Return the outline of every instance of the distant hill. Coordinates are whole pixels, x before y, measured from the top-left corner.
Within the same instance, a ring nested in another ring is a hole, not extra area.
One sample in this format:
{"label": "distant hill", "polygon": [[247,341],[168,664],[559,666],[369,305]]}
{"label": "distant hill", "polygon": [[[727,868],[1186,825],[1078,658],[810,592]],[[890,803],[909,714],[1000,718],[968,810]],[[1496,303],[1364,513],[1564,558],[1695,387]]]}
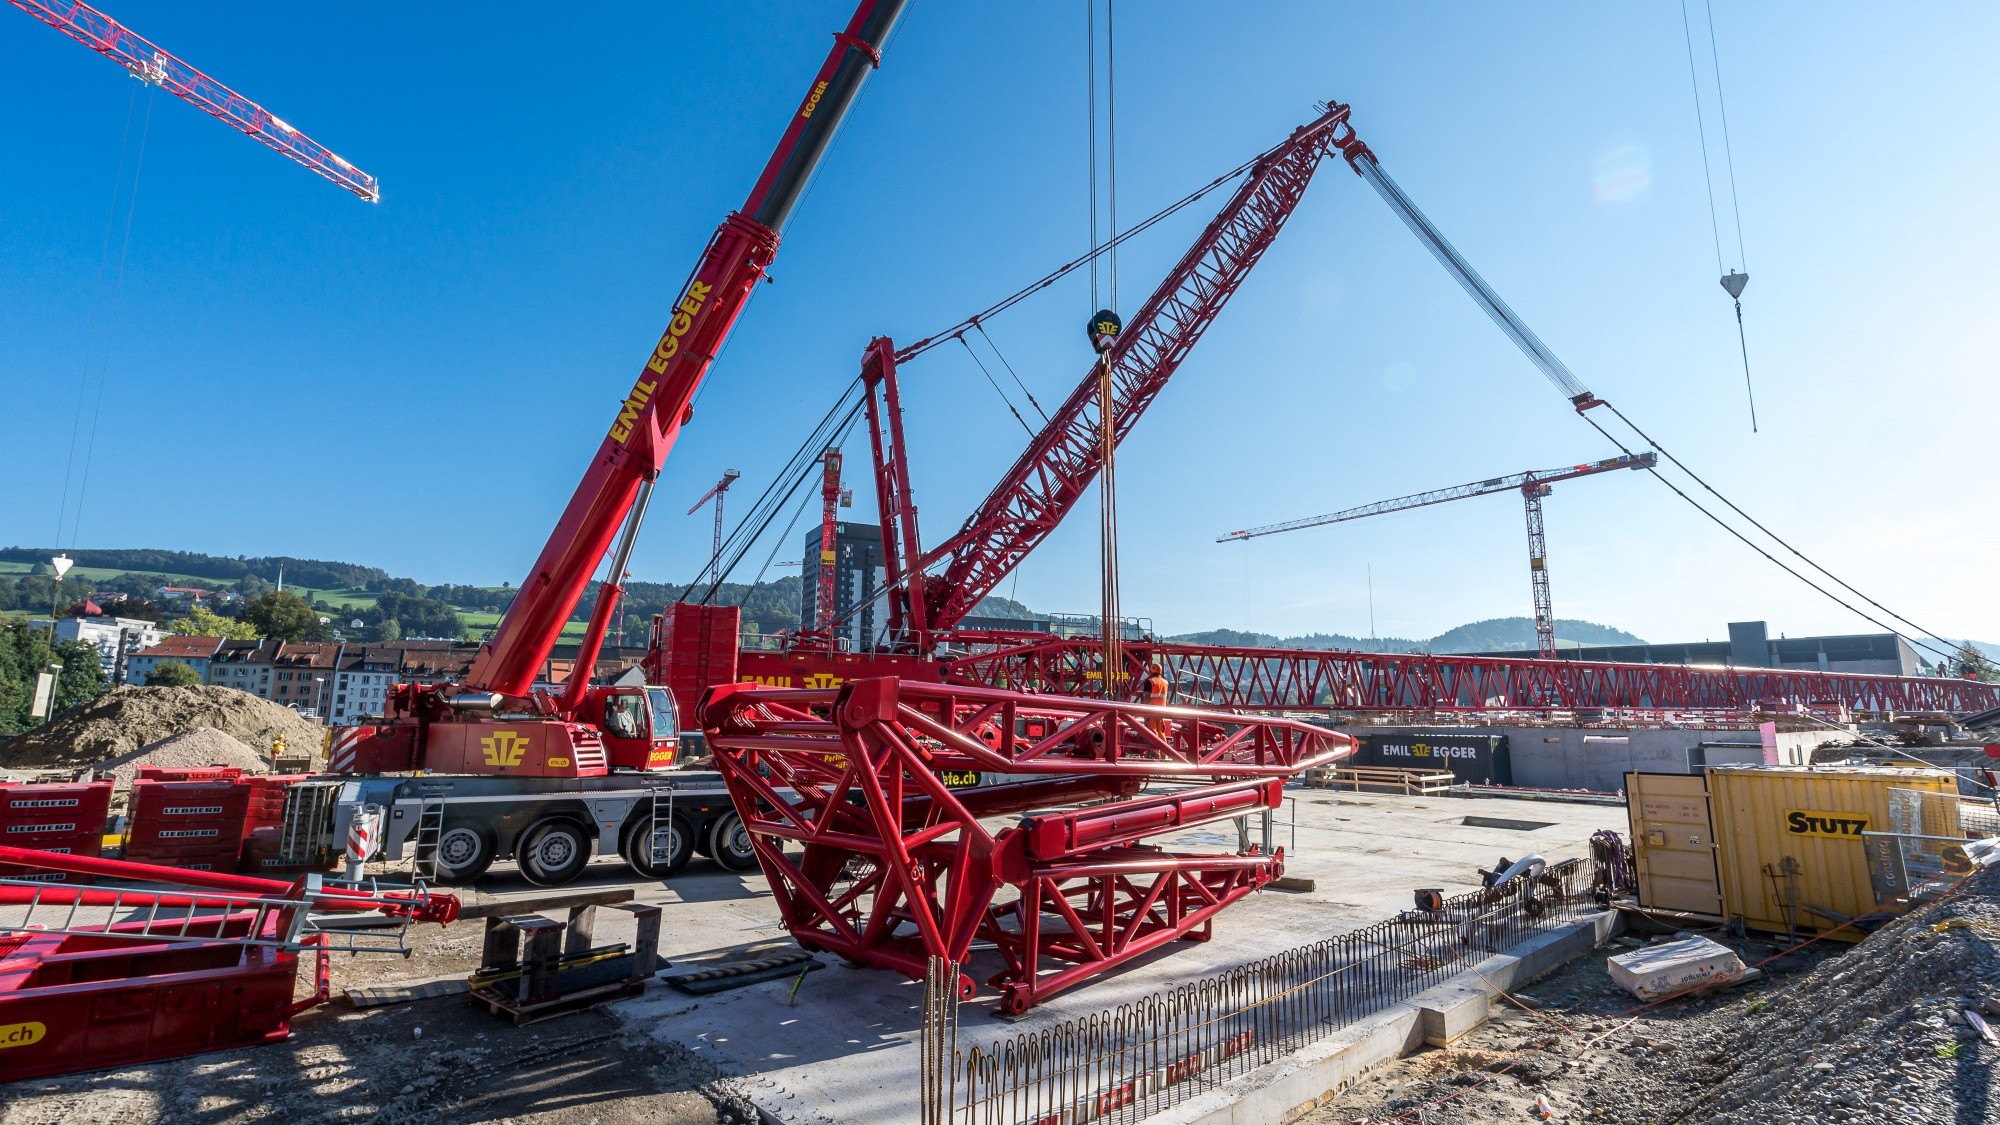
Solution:
{"label": "distant hill", "polygon": [[[156,549],[72,549],[78,567],[124,573],[122,578],[72,579],[64,588],[115,590],[125,585],[134,596],[146,596],[161,575],[188,575],[235,586],[240,593],[255,596],[276,580],[281,565],[287,585],[322,591],[334,606],[359,612],[386,595],[429,599],[481,617],[470,621],[476,636],[514,597],[513,589],[449,585],[427,587],[377,568],[344,562],[283,557],[238,558]],[[1408,652],[1532,651],[1536,645],[1531,618],[1507,617],[1465,624],[1426,640],[1398,637],[1369,638],[1323,633],[1284,636],[1219,628],[1165,638],[1179,642],[1252,647]],[[746,629],[767,633],[797,628],[801,578],[796,575],[753,585],[724,583],[713,600],[743,606]],[[685,592],[682,586],[635,581],[628,583],[622,608],[627,634],[643,635],[651,615]],[[1640,638],[1616,628],[1574,619],[1556,620],[1559,645],[1642,644]],[[1029,607],[1006,597],[988,596],[974,612],[974,616],[999,619],[1029,619],[1039,616]],[[0,548],[0,563],[42,563],[55,552],[47,548]],[[593,609],[597,584],[593,582],[574,611],[573,620],[586,620]],[[1999,660],[2000,646],[1981,646]]]}
{"label": "distant hill", "polygon": [[[1533,619],[1526,617],[1505,617],[1461,625],[1429,640],[1429,652],[1449,652],[1533,651],[1537,645]],[[1577,619],[1555,619],[1555,629],[1558,645],[1625,645],[1645,643],[1641,638],[1616,628]]]}
{"label": "distant hill", "polygon": [[[1409,652],[1455,653],[1535,650],[1536,642],[1532,618],[1508,617],[1469,623],[1422,641],[1399,637],[1361,638],[1338,634],[1317,633],[1287,637],[1222,629],[1183,634],[1166,639],[1185,643],[1309,649],[1343,649],[1394,653]],[[1612,627],[1575,619],[1556,619],[1558,647],[1607,644],[1642,644],[1642,638]]]}

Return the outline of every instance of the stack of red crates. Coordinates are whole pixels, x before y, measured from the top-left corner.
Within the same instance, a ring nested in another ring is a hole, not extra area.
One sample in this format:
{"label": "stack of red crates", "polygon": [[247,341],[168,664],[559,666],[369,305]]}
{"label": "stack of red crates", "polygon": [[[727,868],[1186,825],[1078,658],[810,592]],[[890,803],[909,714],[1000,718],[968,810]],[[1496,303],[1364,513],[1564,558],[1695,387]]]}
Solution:
{"label": "stack of red crates", "polygon": [[126,858],[131,861],[207,871],[235,872],[251,806],[252,788],[240,769],[225,767],[177,770],[141,768],[132,786]]}
{"label": "stack of red crates", "polygon": [[[111,797],[112,782],[108,779],[99,781],[35,782],[0,782],[0,843],[10,846],[92,857],[99,856]],[[0,877],[33,879],[56,882],[84,883],[91,881],[91,876],[72,873],[32,871],[11,865],[0,865]]]}
{"label": "stack of red crates", "polygon": [[740,607],[669,603],[664,612],[655,617],[651,660],[664,662],[647,669],[649,681],[666,685],[673,695],[683,727],[693,729],[700,721],[694,709],[705,689],[716,684],[736,681],[739,647]]}

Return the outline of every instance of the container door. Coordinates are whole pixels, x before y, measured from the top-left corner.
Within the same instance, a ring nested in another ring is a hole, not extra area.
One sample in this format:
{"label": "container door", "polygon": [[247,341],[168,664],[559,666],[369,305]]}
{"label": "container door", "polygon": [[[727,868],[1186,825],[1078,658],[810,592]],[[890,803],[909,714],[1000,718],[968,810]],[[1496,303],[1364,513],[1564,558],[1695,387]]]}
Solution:
{"label": "container door", "polygon": [[1722,913],[1722,900],[1705,775],[1634,773],[1625,776],[1640,904],[1651,908],[1717,916]]}

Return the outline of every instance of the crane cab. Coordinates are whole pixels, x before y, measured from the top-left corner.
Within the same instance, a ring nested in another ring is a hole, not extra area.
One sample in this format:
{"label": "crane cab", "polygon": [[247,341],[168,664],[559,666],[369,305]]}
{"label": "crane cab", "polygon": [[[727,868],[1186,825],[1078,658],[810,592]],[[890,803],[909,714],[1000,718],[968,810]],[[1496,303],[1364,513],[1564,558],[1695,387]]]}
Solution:
{"label": "crane cab", "polygon": [[609,766],[613,769],[652,771],[672,769],[677,757],[679,741],[678,715],[671,695],[665,687],[645,684],[614,684],[590,688],[577,719],[600,729]]}

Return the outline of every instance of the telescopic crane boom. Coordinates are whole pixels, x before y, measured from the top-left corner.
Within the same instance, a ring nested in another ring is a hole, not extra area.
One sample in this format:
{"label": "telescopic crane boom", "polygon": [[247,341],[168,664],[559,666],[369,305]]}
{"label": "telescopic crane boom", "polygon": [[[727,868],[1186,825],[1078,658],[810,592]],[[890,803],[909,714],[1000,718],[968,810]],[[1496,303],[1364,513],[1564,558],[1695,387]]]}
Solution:
{"label": "telescopic crane boom", "polygon": [[[469,672],[466,688],[524,698],[621,525],[626,524],[625,554],[645,512],[636,502],[642,485],[654,481],[690,413],[693,396],[756,284],[776,254],[780,233],[867,76],[879,65],[881,48],[903,8],[905,0],[862,0],[810,86],[784,135],[742,207],[722,222],[674,305],[669,324],[620,405],[599,448],[516,598]],[[588,668],[596,645],[623,583],[616,566],[600,594],[578,667]]]}
{"label": "telescopic crane boom", "polygon": [[[673,759],[671,718],[613,718],[628,705],[672,715],[663,690],[590,683],[598,653],[621,600],[629,558],[658,474],[690,412],[694,394],[776,251],[781,232],[879,55],[907,0],[861,0],[809,87],[746,201],[717,228],[674,304],[667,327],[643,365],[517,596],[459,684],[396,685],[380,726],[358,729],[342,741],[341,767],[357,772],[409,770],[547,778],[601,778],[608,770],[668,768]],[[611,561],[560,699],[533,688],[569,618],[607,552]],[[650,725],[651,735],[633,736],[630,732]]]}

